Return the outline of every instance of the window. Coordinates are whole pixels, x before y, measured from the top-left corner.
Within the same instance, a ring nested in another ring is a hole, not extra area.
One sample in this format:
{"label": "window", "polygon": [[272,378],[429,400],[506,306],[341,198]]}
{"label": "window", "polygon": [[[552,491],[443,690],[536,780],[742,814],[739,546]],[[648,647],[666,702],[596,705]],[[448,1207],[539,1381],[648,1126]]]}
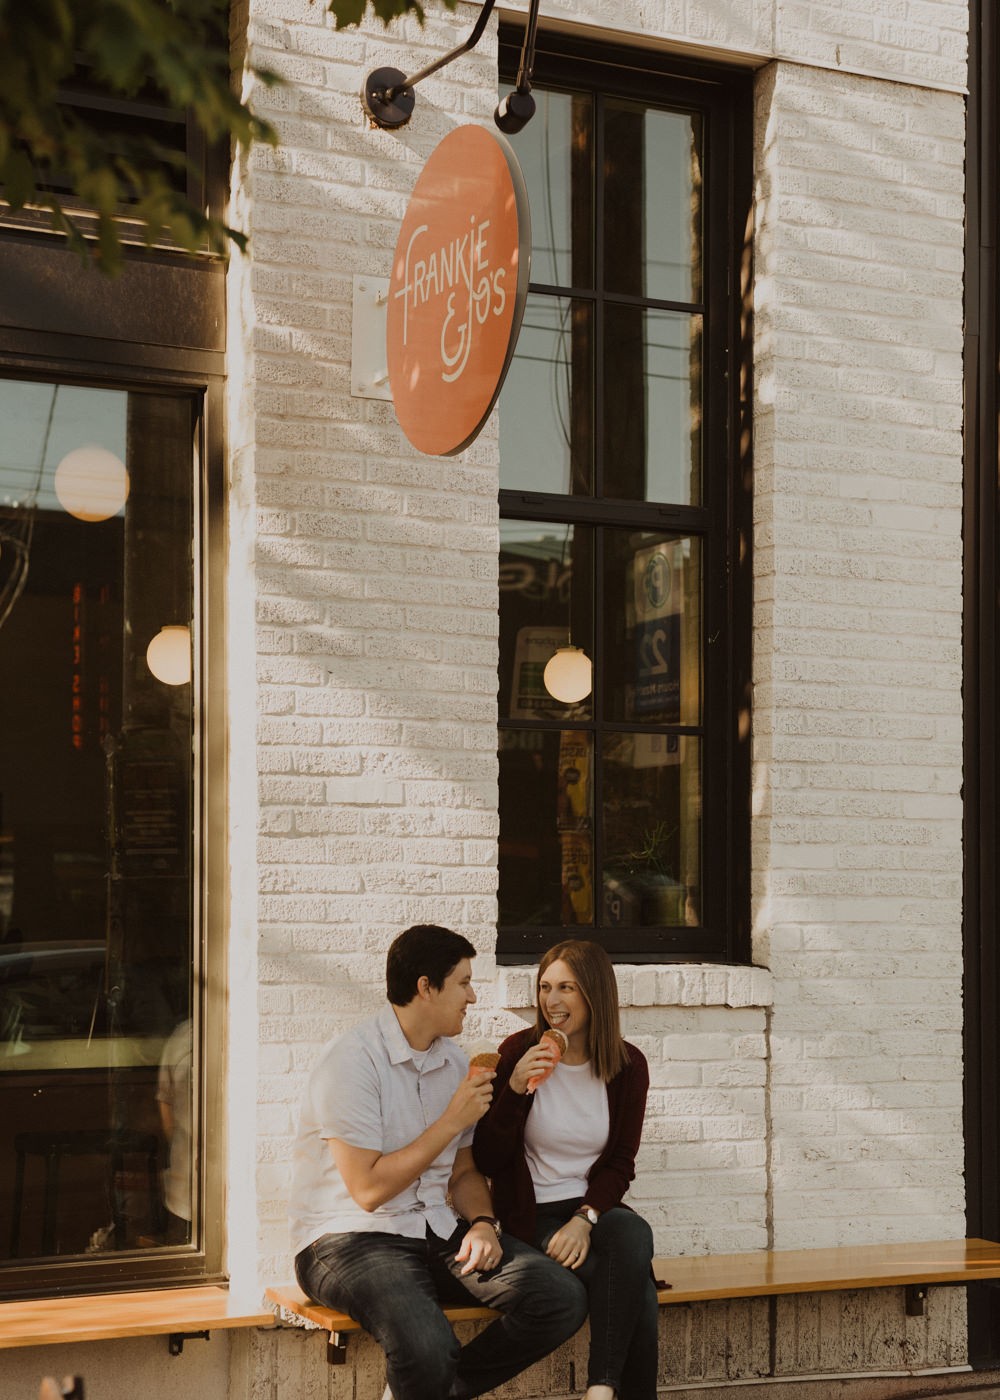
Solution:
{"label": "window", "polygon": [[0,1096],[5,1126],[0,1153],[0,1252],[12,1262],[82,1259],[192,1244],[198,1104],[194,1076],[194,974],[198,965],[194,888],[195,714],[191,669],[193,602],[192,542],[196,527],[195,460],[200,401],[193,394],[0,378],[0,415],[6,427],[0,457],[0,754]]}
{"label": "window", "polygon": [[[500,960],[526,961],[565,936],[597,937],[612,954],[642,960],[747,956],[749,669],[748,377],[743,303],[749,193],[750,89],[746,74],[681,70],[657,58],[541,39],[535,69],[536,116],[513,141],[529,188],[533,242],[531,282],[523,326],[501,405],[500,708]],[[520,39],[514,30],[501,32],[502,73],[516,72]],[[552,664],[584,672],[577,690],[566,690],[546,667]]]}

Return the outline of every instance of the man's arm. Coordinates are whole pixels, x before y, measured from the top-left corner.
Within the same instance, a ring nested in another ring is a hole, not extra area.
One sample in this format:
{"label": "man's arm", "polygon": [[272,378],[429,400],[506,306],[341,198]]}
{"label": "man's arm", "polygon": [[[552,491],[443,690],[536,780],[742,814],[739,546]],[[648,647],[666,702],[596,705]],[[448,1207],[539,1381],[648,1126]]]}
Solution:
{"label": "man's arm", "polygon": [[[431,1124],[410,1144],[387,1155],[376,1150],[353,1147],[336,1138],[327,1139],[334,1161],[351,1196],[362,1209],[371,1212],[401,1193],[417,1179],[457,1135],[475,1124],[487,1110],[492,1094],[492,1075],[462,1080],[441,1117]],[[487,1204],[483,1211],[474,1213],[488,1213],[492,1208]],[[463,1149],[468,1154],[471,1165],[471,1150]]]}
{"label": "man's arm", "polygon": [[[449,1185],[449,1194],[455,1210],[468,1222],[479,1216],[493,1216],[494,1210],[490,1191],[486,1180],[475,1166],[471,1147],[458,1149]],[[502,1259],[502,1247],[495,1231],[489,1223],[483,1222],[470,1227],[455,1258],[466,1263],[460,1273],[464,1275],[476,1271],[486,1271],[497,1267]]]}

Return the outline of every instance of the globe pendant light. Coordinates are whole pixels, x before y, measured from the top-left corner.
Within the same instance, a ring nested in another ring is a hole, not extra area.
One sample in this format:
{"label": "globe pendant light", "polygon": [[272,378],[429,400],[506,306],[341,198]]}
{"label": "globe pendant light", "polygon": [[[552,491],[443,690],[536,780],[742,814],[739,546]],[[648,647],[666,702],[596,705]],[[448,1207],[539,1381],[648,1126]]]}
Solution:
{"label": "globe pendant light", "polygon": [[147,665],[153,676],[165,684],[175,686],[188,683],[191,678],[191,642],[190,629],[184,625],[165,625],[150,642],[146,654]]}
{"label": "globe pendant light", "polygon": [[62,458],[55,471],[54,488],[58,501],[65,511],[82,521],[90,523],[107,520],[116,515],[125,504],[129,493],[129,479],[125,464],[113,453],[100,445],[91,444],[71,451]]}
{"label": "globe pendant light", "polygon": [[544,667],[543,680],[546,689],[554,699],[567,704],[578,703],[590,694],[592,687],[592,662],[583,650],[570,644],[557,650]]}

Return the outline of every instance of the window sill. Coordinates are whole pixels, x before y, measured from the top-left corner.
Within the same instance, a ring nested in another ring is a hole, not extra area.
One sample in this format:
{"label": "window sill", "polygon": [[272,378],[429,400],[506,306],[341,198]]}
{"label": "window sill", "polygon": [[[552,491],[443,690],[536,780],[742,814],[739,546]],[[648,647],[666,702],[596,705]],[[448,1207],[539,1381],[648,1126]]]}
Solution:
{"label": "window sill", "polygon": [[[698,964],[675,964],[658,965],[614,965],[621,1006],[631,1008],[678,1006],[745,1008],[768,1007],[773,1003],[773,978],[769,969],[742,965]],[[500,967],[498,971],[498,1000],[500,1005],[513,1012],[531,1011],[534,1007],[535,973],[533,969]]]}

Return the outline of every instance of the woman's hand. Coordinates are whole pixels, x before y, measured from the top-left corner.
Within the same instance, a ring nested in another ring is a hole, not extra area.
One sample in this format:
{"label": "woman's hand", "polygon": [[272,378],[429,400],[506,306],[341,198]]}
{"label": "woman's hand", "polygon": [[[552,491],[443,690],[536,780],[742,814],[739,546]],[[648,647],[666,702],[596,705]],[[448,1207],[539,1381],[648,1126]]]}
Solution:
{"label": "woman's hand", "polygon": [[574,1215],[551,1238],[546,1249],[547,1256],[565,1267],[575,1270],[581,1266],[589,1254],[591,1229],[589,1222],[582,1217]]}
{"label": "woman's hand", "polygon": [[511,1074],[509,1082],[511,1089],[520,1096],[527,1092],[528,1081],[535,1075],[551,1069],[556,1059],[556,1053],[550,1041],[543,1040],[531,1047],[515,1066]]}

